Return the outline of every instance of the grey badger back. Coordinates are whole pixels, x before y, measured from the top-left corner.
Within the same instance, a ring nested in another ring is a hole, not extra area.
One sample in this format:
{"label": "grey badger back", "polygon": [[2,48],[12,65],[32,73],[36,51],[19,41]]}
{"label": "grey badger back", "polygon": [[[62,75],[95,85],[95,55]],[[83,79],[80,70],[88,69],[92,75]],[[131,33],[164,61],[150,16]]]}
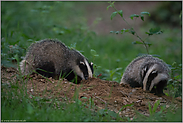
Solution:
{"label": "grey badger back", "polygon": [[27,53],[24,59],[21,61],[20,65],[21,73],[25,75],[30,74],[34,71],[36,71],[44,76],[48,77],[52,77],[58,79],[61,73],[61,76],[65,75],[66,77],[65,78],[69,81],[73,80],[76,76],[75,77],[75,73],[79,79],[77,80],[85,80],[92,77],[93,71],[93,62],[89,63],[88,61],[80,52],[73,49],[70,49],[61,42],[57,40],[47,39],[46,39],[32,44],[29,48]]}
{"label": "grey badger back", "polygon": [[158,58],[156,58],[151,55],[143,55],[145,56],[138,57],[131,62],[127,67],[122,77],[120,84],[123,83],[128,84],[132,87],[142,87],[144,91],[149,91],[154,93],[158,95],[162,95],[163,93],[163,89],[167,84],[168,81],[170,77],[169,72],[170,74],[170,70],[167,64]]}

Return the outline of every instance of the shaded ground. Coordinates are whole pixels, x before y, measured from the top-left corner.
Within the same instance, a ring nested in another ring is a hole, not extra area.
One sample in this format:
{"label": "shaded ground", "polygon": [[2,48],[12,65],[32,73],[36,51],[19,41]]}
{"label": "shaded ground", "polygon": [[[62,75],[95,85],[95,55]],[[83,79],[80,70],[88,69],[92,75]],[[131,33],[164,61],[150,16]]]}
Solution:
{"label": "shaded ground", "polygon": [[[18,80],[19,84],[19,86],[27,86],[27,93],[31,96],[29,96],[31,100],[32,96],[36,96],[45,97],[49,99],[55,97],[56,97],[61,101],[65,100],[66,101],[73,101],[73,97],[76,91],[79,93],[78,99],[84,102],[89,102],[89,99],[92,99],[94,101],[94,105],[98,107],[98,109],[103,109],[106,107],[109,109],[118,113],[118,111],[120,115],[132,118],[135,116],[135,111],[137,111],[146,116],[149,116],[149,111],[148,104],[150,101],[150,103],[153,108],[154,103],[158,100],[160,100],[160,105],[157,111],[161,110],[160,109],[160,106],[165,104],[167,109],[170,105],[170,104],[175,103],[176,108],[182,108],[182,99],[180,98],[173,99],[170,97],[165,96],[159,97],[151,93],[144,92],[141,88],[132,88],[127,85],[120,85],[116,82],[111,81],[107,81],[96,78],[92,78],[81,83],[79,84],[75,84],[70,82],[66,80],[55,80],[51,78],[46,79],[39,75],[35,74],[31,74],[30,77],[25,79],[24,82]],[[16,75],[19,74],[17,70],[13,68],[9,68],[1,67],[1,78],[2,84],[7,84],[11,86],[11,81],[12,83],[17,81]],[[131,104],[133,103],[133,106],[130,107],[130,106],[123,108],[123,110],[119,112],[120,109],[126,105]]]}

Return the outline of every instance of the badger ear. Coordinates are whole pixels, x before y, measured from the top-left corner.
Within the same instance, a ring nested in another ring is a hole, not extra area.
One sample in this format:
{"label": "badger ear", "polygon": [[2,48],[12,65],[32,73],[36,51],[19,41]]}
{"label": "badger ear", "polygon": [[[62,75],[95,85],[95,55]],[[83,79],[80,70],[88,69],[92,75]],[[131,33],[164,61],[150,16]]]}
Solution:
{"label": "badger ear", "polygon": [[90,65],[93,66],[93,63],[91,61]]}
{"label": "badger ear", "polygon": [[80,62],[81,65],[85,65],[85,63],[81,61]]}
{"label": "badger ear", "polygon": [[151,74],[156,74],[158,72],[155,70],[151,72],[153,73]]}
{"label": "badger ear", "polygon": [[148,69],[146,65],[142,70],[142,75],[144,79],[146,72],[147,74],[147,69]]}

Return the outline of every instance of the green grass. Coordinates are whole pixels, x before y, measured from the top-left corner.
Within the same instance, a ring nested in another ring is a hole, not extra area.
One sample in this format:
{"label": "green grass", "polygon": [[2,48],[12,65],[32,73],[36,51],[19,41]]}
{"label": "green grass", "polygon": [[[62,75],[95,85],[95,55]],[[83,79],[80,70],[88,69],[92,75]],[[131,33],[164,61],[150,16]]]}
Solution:
{"label": "green grass", "polygon": [[[12,61],[16,59],[22,60],[26,53],[26,49],[30,46],[31,43],[47,38],[58,39],[65,43],[67,46],[72,47],[78,50],[91,61],[95,64],[94,73],[95,76],[102,74],[101,79],[112,80],[119,82],[125,68],[134,58],[140,54],[146,54],[145,48],[141,45],[135,45],[131,43],[138,39],[126,33],[121,37],[111,33],[107,35],[98,35],[94,32],[89,30],[87,23],[87,17],[83,15],[89,16],[84,9],[85,6],[95,3],[81,2],[30,2],[1,2],[1,19],[2,17],[1,26],[1,64],[5,66],[12,66],[16,67],[16,65],[12,64]],[[11,119],[24,119],[27,121],[64,121],[71,120],[70,117],[73,117],[72,121],[112,121],[112,117],[108,116],[104,117],[89,110],[77,104],[65,104],[59,103],[60,107],[69,108],[66,110],[53,109],[53,104],[57,99],[52,99],[52,103],[48,104],[45,103],[44,98],[40,101],[30,100],[27,96],[23,96],[24,94],[22,90],[21,94],[17,92],[17,86],[13,86],[13,90],[6,92],[2,91],[1,99],[2,101],[1,105],[2,113],[1,111],[2,120]],[[181,81],[182,77],[182,48],[181,50],[182,43],[181,28],[172,28],[167,25],[160,25],[163,32],[163,34],[150,36],[147,41],[153,44],[149,49],[150,54],[159,56],[162,59],[168,64],[173,67],[172,75],[172,81],[170,81],[167,87],[169,91],[168,95],[177,97],[182,95]],[[137,28],[139,34],[146,38],[145,32],[157,25],[153,23],[148,23],[138,29]],[[17,98],[12,99],[15,95],[17,95]],[[116,30],[108,30],[112,32]],[[67,113],[71,114],[65,116]],[[4,89],[4,86],[0,87]],[[84,117],[79,117],[80,115]],[[64,117],[60,116],[64,115]]]}

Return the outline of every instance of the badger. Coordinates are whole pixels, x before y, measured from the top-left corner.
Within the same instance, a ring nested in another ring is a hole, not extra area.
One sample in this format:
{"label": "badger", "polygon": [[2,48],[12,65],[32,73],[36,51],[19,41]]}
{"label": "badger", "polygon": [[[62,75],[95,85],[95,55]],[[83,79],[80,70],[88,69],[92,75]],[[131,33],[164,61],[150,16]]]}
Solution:
{"label": "badger", "polygon": [[60,78],[58,77],[63,77],[70,81],[77,82],[75,81],[87,80],[87,79],[92,77],[93,71],[93,63],[91,62],[89,63],[87,59],[78,51],[73,49],[69,49],[65,44],[58,40],[50,39],[45,39],[40,41],[39,41],[30,45],[27,52],[25,57],[20,63],[20,68],[21,72],[23,75],[27,75],[32,73],[36,71],[37,72],[42,75],[46,77],[52,77],[56,79]]}
{"label": "badger", "polygon": [[162,60],[151,55],[145,55],[138,57],[135,59],[127,66],[125,71],[121,79],[121,80],[120,84],[125,83],[123,84],[128,84],[132,87],[142,87],[144,91],[148,91],[157,95],[164,95],[163,90],[167,83],[170,77],[170,69],[166,63]]}

